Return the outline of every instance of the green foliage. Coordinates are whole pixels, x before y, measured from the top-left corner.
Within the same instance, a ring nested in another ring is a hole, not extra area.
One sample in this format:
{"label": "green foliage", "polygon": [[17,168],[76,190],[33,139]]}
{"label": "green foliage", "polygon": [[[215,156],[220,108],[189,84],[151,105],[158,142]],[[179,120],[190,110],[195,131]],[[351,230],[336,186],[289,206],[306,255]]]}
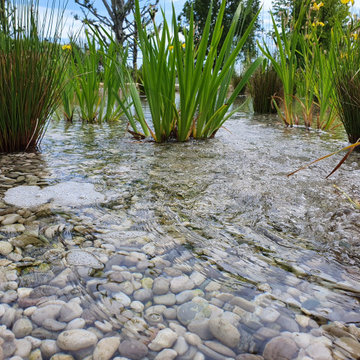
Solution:
{"label": "green foliage", "polygon": [[[191,11],[193,8],[193,16],[195,36],[195,43],[199,42],[204,31],[209,11],[212,4],[212,14],[210,22],[210,37],[212,36],[220,9],[222,2],[221,0],[187,0],[184,5],[178,19],[182,24],[188,27],[190,23]],[[220,41],[220,45],[223,43],[230,28],[235,14],[239,5],[241,4],[242,11],[237,24],[236,32],[241,37],[247,29],[260,8],[260,0],[227,0],[223,17],[223,30]],[[254,54],[256,46],[255,45],[255,32],[261,28],[257,19],[254,24],[246,42],[241,51],[246,54]]]}
{"label": "green foliage", "polygon": [[273,66],[268,64],[268,62],[264,61],[263,66],[258,68],[254,73],[250,79],[248,86],[249,91],[251,95],[253,102],[253,107],[255,112],[264,114],[267,113],[276,113],[276,109],[273,105],[273,101],[277,101],[277,103],[280,103],[279,99],[280,99],[282,91],[282,84],[277,73],[274,69]]}
{"label": "green foliage", "polygon": [[55,12],[55,1],[45,15],[46,22],[41,22],[39,18],[37,1],[16,0],[8,2],[1,20],[0,29],[0,152],[26,151],[35,149],[40,142],[45,132],[48,120],[57,107],[63,85],[63,73],[67,63],[66,56],[61,55],[61,49],[57,44],[61,28],[61,20],[62,14]]}
{"label": "green foliage", "polygon": [[283,20],[284,22],[286,32],[292,31],[292,26],[298,18],[305,6],[305,15],[302,20],[299,28],[301,33],[306,34],[311,26],[315,25],[317,38],[324,49],[328,49],[330,42],[330,36],[331,30],[336,23],[340,23],[343,28],[346,24],[350,13],[348,4],[344,4],[339,0],[333,0],[315,1],[307,2],[300,0],[291,1],[287,0],[273,0],[273,13],[276,24],[280,27]]}
{"label": "green foliage", "polygon": [[[234,111],[229,113],[230,107],[239,93],[259,64],[261,59],[256,60],[246,71],[242,80],[228,97],[228,92],[236,59],[250,33],[257,18],[255,16],[241,38],[234,43],[234,39],[240,13],[240,7],[236,12],[233,22],[222,44],[219,43],[222,35],[222,22],[226,4],[224,0],[220,8],[210,42],[211,9],[210,9],[200,43],[194,39],[194,24],[193,15],[190,16],[189,31],[184,30],[185,44],[180,41],[175,11],[173,7],[173,38],[171,38],[169,29],[166,19],[163,13],[163,28],[161,36],[156,27],[153,36],[149,36],[145,29],[141,27],[141,18],[138,4],[136,1],[136,19],[139,30],[139,43],[143,56],[143,83],[152,116],[153,129],[147,124],[143,118],[142,110],[136,115],[142,127],[145,124],[155,141],[161,142],[173,137],[180,141],[187,141],[189,137],[200,138],[212,137]],[[179,110],[176,109],[175,98],[175,81],[176,71],[179,83],[180,101]],[[135,105],[136,97],[132,96]]]}
{"label": "green foliage", "polygon": [[350,143],[356,143],[360,138],[360,75],[360,41],[354,29],[350,28],[344,31],[340,26],[336,26],[332,32],[331,53],[333,76],[335,85],[336,99],[335,105],[341,120],[347,133]]}
{"label": "green foliage", "polygon": [[296,74],[298,66],[298,58],[297,49],[301,35],[300,31],[302,22],[305,12],[306,6],[304,6],[298,18],[294,24],[292,32],[287,36],[285,29],[285,24],[283,21],[281,32],[277,28],[273,15],[271,14],[272,21],[275,34],[275,41],[278,47],[279,52],[279,56],[274,56],[269,49],[265,42],[262,47],[259,43],[259,48],[270,61],[274,69],[278,75],[282,83],[283,89],[283,111],[278,105],[276,101],[273,102],[280,116],[286,125],[292,126],[295,122],[294,101],[296,93]]}
{"label": "green foliage", "polygon": [[113,42],[109,46],[105,46],[101,39],[91,35],[86,30],[86,43],[83,48],[72,42],[72,44],[63,46],[64,51],[71,53],[71,65],[66,71],[67,81],[62,96],[62,109],[64,117],[68,120],[72,121],[75,110],[78,109],[82,120],[88,122],[116,121],[121,116],[122,112],[115,95],[121,87],[121,79],[117,71],[118,55],[118,46]]}

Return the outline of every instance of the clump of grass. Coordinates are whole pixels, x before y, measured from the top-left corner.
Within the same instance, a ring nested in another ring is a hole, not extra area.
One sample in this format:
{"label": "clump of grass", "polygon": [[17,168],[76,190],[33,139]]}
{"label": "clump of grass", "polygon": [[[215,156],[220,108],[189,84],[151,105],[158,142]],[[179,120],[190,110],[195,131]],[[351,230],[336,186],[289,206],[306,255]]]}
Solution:
{"label": "clump of grass", "polygon": [[[234,71],[234,67],[237,57],[245,42],[254,24],[257,14],[240,39],[235,33],[241,13],[240,6],[234,17],[233,22],[224,42],[220,44],[222,29],[222,22],[227,1],[223,0],[219,11],[210,42],[211,8],[209,12],[202,37],[199,43],[194,39],[194,23],[193,12],[191,12],[189,29],[183,29],[184,42],[180,41],[175,11],[173,7],[173,19],[171,32],[163,13],[163,27],[160,33],[154,21],[152,33],[142,27],[138,0],[136,6],[135,18],[139,29],[139,44],[143,57],[143,83],[152,118],[152,124],[146,124],[137,94],[134,90],[130,93],[136,113],[135,119],[140,123],[144,133],[138,136],[150,134],[156,142],[162,142],[174,137],[177,141],[187,141],[190,137],[197,138],[206,138],[213,137],[219,129],[235,110],[229,111],[232,104],[252,74],[260,63],[262,59],[257,59],[245,72],[242,79],[229,96],[228,91]],[[180,100],[179,109],[175,103],[175,82],[176,74],[178,79]],[[137,134],[134,118],[130,112],[124,111],[133,129]]]}
{"label": "clump of grass", "polygon": [[58,44],[59,35],[62,25],[62,14],[55,12],[55,0],[44,16],[44,20],[39,19],[38,6],[38,1],[15,0],[5,3],[0,24],[0,152],[30,151],[36,149],[44,135],[49,118],[57,107],[63,83],[63,70],[66,64],[66,59],[61,54],[61,48]]}
{"label": "clump of grass", "polygon": [[[360,137],[360,50],[360,41],[357,36],[357,33],[353,33],[351,28],[344,31],[338,24],[332,32],[331,43],[331,54],[333,74],[333,79],[335,86],[335,105],[337,109],[337,113],[341,120],[348,136],[349,142],[353,144],[357,142]],[[359,146],[355,149],[359,152]]]}
{"label": "clump of grass", "polygon": [[259,67],[254,73],[249,82],[248,87],[250,93],[253,101],[253,106],[254,112],[263,114],[268,113],[276,113],[277,111],[275,106],[273,106],[273,101],[279,102],[279,98],[281,97],[282,87],[282,83],[277,73],[272,65],[268,65],[265,61],[263,67]]}

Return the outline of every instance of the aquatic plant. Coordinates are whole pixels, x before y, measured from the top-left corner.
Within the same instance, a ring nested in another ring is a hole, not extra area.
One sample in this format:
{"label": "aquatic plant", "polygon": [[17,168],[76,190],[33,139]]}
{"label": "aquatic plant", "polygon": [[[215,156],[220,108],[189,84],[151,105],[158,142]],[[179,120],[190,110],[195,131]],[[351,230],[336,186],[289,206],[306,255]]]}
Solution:
{"label": "aquatic plant", "polygon": [[[114,42],[107,46],[93,33],[86,29],[86,42],[83,46],[73,43],[69,48],[63,50],[71,52],[71,68],[68,74],[68,84],[65,89],[66,90],[63,96],[63,103],[64,109],[70,105],[74,93],[75,95],[75,102],[78,106],[79,113],[82,120],[88,122],[94,122],[113,121],[119,119],[122,113],[121,108],[117,103],[116,98],[114,94],[119,91],[121,82],[118,72],[116,70],[117,64],[118,48]],[[74,106],[74,101],[71,105]]]}
{"label": "aquatic plant", "polygon": [[54,0],[41,20],[39,16],[39,5],[37,0],[15,0],[6,2],[0,24],[0,152],[29,151],[36,149],[44,135],[49,118],[57,107],[64,79],[63,74],[67,62],[66,57],[61,56],[61,48],[58,44],[62,27],[62,11],[55,11],[56,5]]}
{"label": "aquatic plant", "polygon": [[263,114],[268,113],[276,113],[276,109],[273,105],[273,101],[277,101],[278,106],[280,105],[282,89],[282,84],[279,78],[277,73],[271,65],[269,65],[267,61],[264,61],[262,66],[258,68],[250,79],[248,86],[248,88],[252,98],[254,112]]}
{"label": "aquatic plant", "polygon": [[271,15],[274,33],[274,38],[278,51],[278,55],[273,55],[265,41],[263,45],[257,44],[262,52],[270,61],[274,69],[278,75],[283,85],[282,108],[274,100],[273,103],[279,115],[287,126],[292,126],[295,122],[295,106],[294,102],[296,93],[296,75],[298,67],[298,51],[299,40],[302,36],[301,31],[302,21],[305,15],[306,6],[304,5],[301,9],[298,17],[294,23],[290,32],[286,33],[285,23],[283,20],[281,31],[277,28],[273,15]]}
{"label": "aquatic plant", "polygon": [[360,40],[354,30],[350,28],[345,31],[338,25],[332,32],[331,55],[332,60],[333,80],[335,85],[336,99],[335,105],[339,116],[343,124],[349,139],[350,143],[356,143],[360,137],[360,78],[359,74],[360,70]]}
{"label": "aquatic plant", "polygon": [[[207,138],[213,136],[235,110],[229,111],[230,107],[252,74],[260,63],[262,59],[258,59],[243,73],[243,78],[229,96],[228,92],[237,57],[247,38],[255,22],[256,16],[239,40],[236,35],[236,29],[241,12],[240,6],[235,15],[230,29],[223,43],[219,44],[222,32],[222,21],[227,1],[223,0],[219,12],[212,37],[209,43],[211,13],[210,9],[201,40],[199,44],[195,47],[193,14],[191,14],[189,29],[183,31],[185,41],[180,41],[178,28],[174,7],[173,12],[172,32],[169,27],[163,12],[163,27],[160,33],[154,21],[152,34],[142,26],[138,1],[136,1],[136,10],[135,17],[139,31],[139,43],[143,56],[143,84],[152,117],[152,128],[144,121],[142,113],[137,113],[137,119],[143,128],[145,125],[155,141],[161,142],[173,137],[180,141],[187,141],[190,137],[199,138]],[[180,98],[179,110],[175,106],[175,82],[176,72],[178,77]],[[172,38],[169,33],[175,34]]]}

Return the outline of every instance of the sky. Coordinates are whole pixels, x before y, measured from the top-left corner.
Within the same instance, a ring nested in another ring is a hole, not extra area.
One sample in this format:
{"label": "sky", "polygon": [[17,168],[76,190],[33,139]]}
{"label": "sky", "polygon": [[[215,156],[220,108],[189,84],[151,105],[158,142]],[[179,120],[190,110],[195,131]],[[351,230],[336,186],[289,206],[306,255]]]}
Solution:
{"label": "sky", "polygon": [[[75,2],[74,0],[57,0],[61,6],[67,4],[66,9],[64,15],[65,22],[64,33],[71,34],[75,33],[81,29],[82,23],[73,19],[76,14],[82,17],[82,12],[79,6]],[[175,10],[178,15],[181,11],[186,0],[159,0],[159,4],[161,8],[165,11],[167,18],[171,19],[171,13],[172,3],[174,3]],[[264,22],[267,17],[266,15],[271,7],[271,0],[263,0],[263,13],[261,16]],[[106,11],[103,5],[102,0],[94,0],[94,3],[100,13],[106,15]],[[47,5],[53,1],[51,0],[39,0],[40,7],[42,7],[44,12]],[[63,34],[63,38],[67,38],[66,34]]]}
{"label": "sky", "polygon": [[[76,33],[83,27],[81,21],[75,21],[74,17],[76,14],[82,17],[82,12],[79,6],[75,2],[75,0],[55,0],[61,5],[67,4],[64,16],[66,24],[64,27],[64,31],[62,37],[64,39],[68,38],[68,35]],[[172,3],[174,3],[175,10],[178,15],[180,13],[186,0],[159,0],[159,4],[165,12],[166,16],[171,23],[171,15]],[[263,5],[262,11],[260,15],[260,22],[265,30],[269,30],[271,23],[269,14],[269,10],[271,10],[271,6],[272,0],[262,0],[262,7]],[[92,0],[100,13],[105,15],[107,14],[103,4],[101,0]],[[52,2],[52,0],[39,0],[39,4],[43,9],[45,13],[46,6]],[[355,13],[360,13],[360,0],[355,0],[355,4],[353,8],[352,8]],[[80,34],[80,38],[82,37]]]}

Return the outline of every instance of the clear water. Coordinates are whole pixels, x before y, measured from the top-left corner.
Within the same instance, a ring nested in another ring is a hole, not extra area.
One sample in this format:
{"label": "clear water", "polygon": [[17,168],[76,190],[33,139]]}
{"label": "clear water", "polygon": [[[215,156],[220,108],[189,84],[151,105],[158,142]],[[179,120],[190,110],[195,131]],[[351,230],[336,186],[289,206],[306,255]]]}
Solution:
{"label": "clear water", "polygon": [[[346,139],[299,128],[284,128],[276,117],[248,115],[240,112],[230,120],[214,139],[181,143],[156,144],[150,141],[136,141],[127,134],[125,124],[91,125],[52,123],[41,145],[41,152],[31,159],[14,155],[2,170],[4,176],[23,171],[43,174],[42,186],[69,181],[94,183],[97,191],[106,196],[106,200],[94,206],[54,208],[39,218],[40,228],[58,224],[64,224],[64,230],[45,247],[30,247],[22,253],[47,264],[57,275],[67,264],[57,262],[67,250],[94,246],[108,249],[109,262],[104,269],[85,274],[75,270],[75,284],[88,283],[72,296],[80,296],[83,306],[95,314],[99,302],[107,303],[90,285],[92,280],[105,283],[117,255],[142,251],[144,244],[154,245],[155,254],[145,254],[149,263],[140,271],[129,266],[130,272],[145,273],[147,277],[170,276],[166,266],[189,275],[195,270],[207,277],[205,287],[211,280],[220,285],[216,290],[204,293],[210,303],[220,293],[229,293],[253,302],[257,308],[274,308],[286,319],[295,320],[298,315],[307,315],[312,325],[300,327],[300,332],[313,332],[319,326],[335,322],[360,324],[359,294],[360,290],[359,247],[360,241],[360,214],[343,195],[334,188],[334,183],[356,201],[360,198],[360,154],[352,154],[346,163],[328,180],[324,179],[341,158],[336,156],[289,177],[288,173],[312,160],[345,146]],[[244,344],[235,350],[235,354],[248,353],[261,354],[269,339],[255,335],[258,328],[243,317],[238,326]],[[29,273],[19,266],[19,282],[21,286],[45,285],[46,281],[38,283],[29,280]],[[44,254],[58,242],[64,245],[54,259],[44,258]],[[327,334],[334,359],[336,351],[336,336]],[[283,332],[286,326],[276,322],[265,326]],[[76,244],[76,237],[84,235],[86,241]],[[80,226],[86,229],[85,235],[75,229]],[[169,262],[170,266],[161,265],[160,258]],[[68,300],[72,295],[59,297]],[[149,359],[157,354],[149,352]]]}

